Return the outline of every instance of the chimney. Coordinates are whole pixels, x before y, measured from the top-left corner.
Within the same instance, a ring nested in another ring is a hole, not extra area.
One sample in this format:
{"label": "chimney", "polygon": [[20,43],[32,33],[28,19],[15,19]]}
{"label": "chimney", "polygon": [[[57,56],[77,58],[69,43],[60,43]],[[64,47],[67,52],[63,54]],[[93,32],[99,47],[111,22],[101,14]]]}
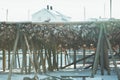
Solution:
{"label": "chimney", "polygon": [[47,5],[47,9],[49,10],[49,5]]}
{"label": "chimney", "polygon": [[50,10],[53,10],[53,8],[54,7],[50,6]]}

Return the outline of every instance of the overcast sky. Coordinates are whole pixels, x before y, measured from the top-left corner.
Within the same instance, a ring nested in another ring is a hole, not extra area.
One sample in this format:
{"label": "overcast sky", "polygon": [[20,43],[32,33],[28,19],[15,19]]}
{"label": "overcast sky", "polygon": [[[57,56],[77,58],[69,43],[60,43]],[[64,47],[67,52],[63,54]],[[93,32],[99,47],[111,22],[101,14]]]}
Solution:
{"label": "overcast sky", "polygon": [[[110,5],[109,1],[111,0],[0,0],[0,21],[5,21],[6,19],[6,11],[8,8],[8,21],[23,21],[30,20],[30,18],[31,14],[32,14],[42,9],[42,8],[46,8],[46,4],[47,5],[53,6],[53,9],[62,13],[73,18],[75,20],[83,20],[84,18],[84,7],[86,11],[86,18],[95,18],[104,17],[109,18],[109,9],[110,11],[109,7]],[[112,16],[115,18],[120,18],[120,9],[119,11],[120,5],[120,0],[113,0],[113,5]]]}

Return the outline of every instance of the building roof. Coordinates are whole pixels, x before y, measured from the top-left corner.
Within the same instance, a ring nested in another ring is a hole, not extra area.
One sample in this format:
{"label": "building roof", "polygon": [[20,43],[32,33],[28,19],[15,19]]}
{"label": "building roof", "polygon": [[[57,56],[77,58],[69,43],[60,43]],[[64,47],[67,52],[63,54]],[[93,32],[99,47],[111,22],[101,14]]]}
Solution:
{"label": "building roof", "polygon": [[32,15],[32,21],[35,22],[63,22],[70,21],[70,17],[64,15],[59,12],[54,10],[50,10],[43,8],[43,9],[37,12]]}

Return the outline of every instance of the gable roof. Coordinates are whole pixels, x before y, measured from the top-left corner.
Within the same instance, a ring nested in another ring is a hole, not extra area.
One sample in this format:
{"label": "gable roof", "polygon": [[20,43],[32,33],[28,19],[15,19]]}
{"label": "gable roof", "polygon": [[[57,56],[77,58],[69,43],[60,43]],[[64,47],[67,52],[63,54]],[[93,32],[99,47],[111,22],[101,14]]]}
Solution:
{"label": "gable roof", "polygon": [[57,11],[53,10],[49,10],[44,8],[44,9],[41,10],[37,12],[32,15],[32,21],[38,21],[43,22],[48,19],[50,19],[50,22],[61,22],[70,21],[70,17],[64,15]]}

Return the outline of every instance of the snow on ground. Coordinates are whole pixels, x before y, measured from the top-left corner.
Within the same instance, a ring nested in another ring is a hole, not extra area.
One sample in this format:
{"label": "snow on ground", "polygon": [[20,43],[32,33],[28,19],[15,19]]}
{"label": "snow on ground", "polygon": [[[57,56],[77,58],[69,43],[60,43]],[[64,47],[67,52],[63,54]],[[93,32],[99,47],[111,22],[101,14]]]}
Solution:
{"label": "snow on ground", "polygon": [[[49,77],[51,77],[49,76],[56,77],[58,78],[55,80],[59,80],[61,79],[57,79],[62,77],[60,76],[91,76],[91,70],[89,69],[84,69],[84,70],[80,68],[78,69],[64,69],[57,71],[52,72],[48,72],[45,74],[38,74],[39,79],[42,80],[46,80],[44,79]],[[85,79],[88,80],[118,80],[116,75],[116,71],[115,73],[114,69],[111,69],[111,75],[107,75],[107,72],[105,71],[104,70],[105,74],[103,75],[102,76],[100,70],[97,71],[97,73],[94,78],[89,77]],[[29,77],[33,78],[34,74],[19,74],[15,73],[17,74],[13,73],[11,79],[12,80],[17,80],[15,79],[19,80],[23,80],[23,77]],[[8,74],[9,73],[6,73],[0,72],[0,80],[7,80]],[[66,80],[71,80],[69,79],[74,80],[83,80],[83,79],[78,77],[76,78],[68,77],[70,78]],[[54,79],[45,79],[47,80],[52,80]]]}
{"label": "snow on ground", "polygon": [[[45,78],[47,78],[51,76],[59,78],[61,78],[61,76],[87,76],[91,76],[91,70],[90,69],[86,69],[84,70],[82,66],[81,68],[81,66],[77,64],[77,69],[73,69],[74,66],[73,65],[68,67],[67,69],[63,69],[58,71],[50,72],[45,73],[47,74],[39,74],[38,76],[40,80],[45,80]],[[105,70],[105,75],[101,75],[100,70],[97,71],[97,73],[94,78],[89,77],[85,79],[88,80],[118,80],[117,77],[116,73],[113,67],[111,70],[111,75],[107,75],[107,73]],[[34,74],[26,74],[28,75],[24,74],[14,74],[16,73],[12,74],[11,79],[12,80],[23,80],[24,77],[29,77],[33,78]],[[0,60],[0,80],[7,80],[8,75],[8,71],[7,69],[5,73],[2,72],[2,60]],[[67,80],[73,79],[71,80],[84,80],[81,78],[72,78],[71,77]],[[14,71],[18,73],[18,70],[12,70]],[[20,56],[21,61],[22,63],[22,56]],[[6,64],[8,61],[8,59],[6,59]],[[52,79],[46,79],[49,80],[54,80]],[[1,58],[3,56],[1,55],[0,55]],[[72,62],[72,61],[73,60],[69,61]],[[60,64],[60,59],[59,62]],[[64,59],[63,62],[64,64]],[[61,79],[56,79],[59,80]],[[7,55],[6,56],[7,58]],[[60,55],[59,56],[60,58]],[[63,56],[64,58],[64,55]]]}
{"label": "snow on ground", "polygon": [[[69,71],[69,68],[66,72],[66,68],[65,70],[55,71],[57,72],[52,72],[48,73],[49,75],[54,76],[60,77],[61,76],[91,76],[91,70],[89,69],[84,70],[78,69],[70,69]],[[107,74],[106,70],[104,75],[101,75],[100,70],[98,70],[97,73],[94,78],[89,77],[85,79],[88,80],[118,80],[116,74],[114,70],[111,71],[111,75],[107,75]],[[73,78],[71,79],[78,80],[82,80],[82,78]]]}
{"label": "snow on ground", "polygon": [[[26,74],[28,75],[24,74],[12,74],[11,80],[23,80],[24,77],[28,77],[33,78],[34,76],[34,74]],[[8,77],[8,73],[2,74],[0,72],[0,80],[7,80]],[[44,75],[40,75],[38,76],[40,80],[41,79],[48,77]]]}

